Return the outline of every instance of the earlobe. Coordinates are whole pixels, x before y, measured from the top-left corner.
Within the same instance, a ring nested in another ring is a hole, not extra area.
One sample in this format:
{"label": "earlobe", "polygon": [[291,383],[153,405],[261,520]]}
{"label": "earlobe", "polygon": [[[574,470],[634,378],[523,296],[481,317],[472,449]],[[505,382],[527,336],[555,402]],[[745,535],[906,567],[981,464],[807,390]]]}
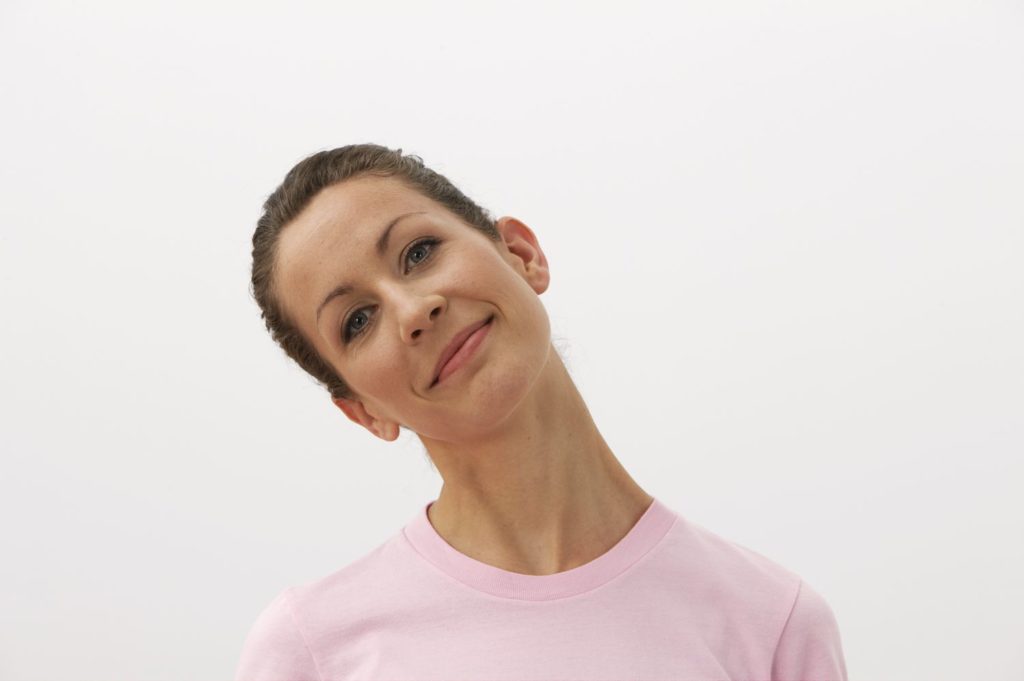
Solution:
{"label": "earlobe", "polygon": [[387,422],[384,429],[385,435],[378,435],[383,439],[387,441],[393,441],[397,439],[400,431],[400,425],[393,422]]}
{"label": "earlobe", "polygon": [[332,402],[353,422],[365,428],[377,437],[387,441],[394,441],[398,436],[398,424],[380,420],[370,415],[361,401],[344,398],[332,398]]}

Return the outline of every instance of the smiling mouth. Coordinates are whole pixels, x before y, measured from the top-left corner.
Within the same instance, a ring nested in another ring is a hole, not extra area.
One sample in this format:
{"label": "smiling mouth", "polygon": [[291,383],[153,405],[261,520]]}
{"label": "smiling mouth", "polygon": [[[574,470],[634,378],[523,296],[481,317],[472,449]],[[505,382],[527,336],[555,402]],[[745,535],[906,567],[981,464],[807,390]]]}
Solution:
{"label": "smiling mouth", "polygon": [[441,375],[450,362],[458,355],[462,348],[466,343],[470,341],[470,338],[484,328],[490,325],[494,319],[493,313],[478,329],[468,336],[439,370],[437,375],[428,388],[434,388],[441,380]]}

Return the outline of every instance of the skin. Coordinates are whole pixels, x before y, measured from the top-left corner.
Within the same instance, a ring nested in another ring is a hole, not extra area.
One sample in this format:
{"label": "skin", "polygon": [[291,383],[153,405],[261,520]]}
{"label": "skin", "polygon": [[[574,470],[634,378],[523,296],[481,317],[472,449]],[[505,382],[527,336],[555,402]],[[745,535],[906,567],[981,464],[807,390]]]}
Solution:
{"label": "skin", "polygon": [[[485,563],[520,574],[547,575],[577,567],[602,555],[624,537],[654,500],[628,475],[601,436],[581,396],[551,342],[549,317],[539,297],[549,286],[551,271],[536,236],[525,223],[508,215],[496,221],[503,240],[497,243],[396,178],[361,176],[324,189],[282,232],[277,257],[277,290],[285,310],[304,335],[349,384],[357,397],[333,401],[350,420],[387,442],[397,439],[400,425],[417,433],[444,482],[427,515],[438,534],[459,552]],[[494,313],[494,320],[485,339],[468,364],[431,388],[434,368],[443,348],[458,331]],[[396,223],[385,259],[379,259],[373,244],[392,217],[422,210]],[[343,281],[356,284],[355,294],[330,302],[318,320],[315,312],[326,294]],[[347,345],[341,341],[343,323],[360,332]],[[411,246],[423,236],[443,240],[435,246]]]}

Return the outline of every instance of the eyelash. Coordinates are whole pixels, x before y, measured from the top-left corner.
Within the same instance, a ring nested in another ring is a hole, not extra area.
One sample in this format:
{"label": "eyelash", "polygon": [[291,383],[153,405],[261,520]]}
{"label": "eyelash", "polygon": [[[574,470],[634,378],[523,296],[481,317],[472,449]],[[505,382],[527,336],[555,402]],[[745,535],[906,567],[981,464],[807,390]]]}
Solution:
{"label": "eyelash", "polygon": [[[417,267],[431,259],[436,248],[441,242],[441,240],[433,237],[427,237],[415,241],[408,249],[405,254],[407,256],[421,246],[428,246],[427,255],[419,261],[413,264],[413,267]],[[345,319],[342,326],[342,341],[347,344],[355,337],[359,336],[369,325],[368,323],[352,334],[349,331],[349,322],[359,313],[368,308],[364,307],[356,310]]]}

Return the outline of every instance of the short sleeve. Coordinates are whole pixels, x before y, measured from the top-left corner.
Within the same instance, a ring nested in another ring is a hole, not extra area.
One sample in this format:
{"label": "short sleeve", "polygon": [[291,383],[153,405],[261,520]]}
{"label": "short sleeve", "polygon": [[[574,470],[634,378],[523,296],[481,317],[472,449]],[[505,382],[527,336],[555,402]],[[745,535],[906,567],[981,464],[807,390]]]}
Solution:
{"label": "short sleeve", "polygon": [[822,596],[814,590],[805,582],[801,581],[795,601],[776,648],[772,668],[772,681],[848,681],[845,660],[837,621],[831,608]]}
{"label": "short sleeve", "polygon": [[252,625],[245,641],[234,677],[235,681],[322,681],[311,653],[296,620],[289,594],[289,589],[285,589],[263,610]]}

